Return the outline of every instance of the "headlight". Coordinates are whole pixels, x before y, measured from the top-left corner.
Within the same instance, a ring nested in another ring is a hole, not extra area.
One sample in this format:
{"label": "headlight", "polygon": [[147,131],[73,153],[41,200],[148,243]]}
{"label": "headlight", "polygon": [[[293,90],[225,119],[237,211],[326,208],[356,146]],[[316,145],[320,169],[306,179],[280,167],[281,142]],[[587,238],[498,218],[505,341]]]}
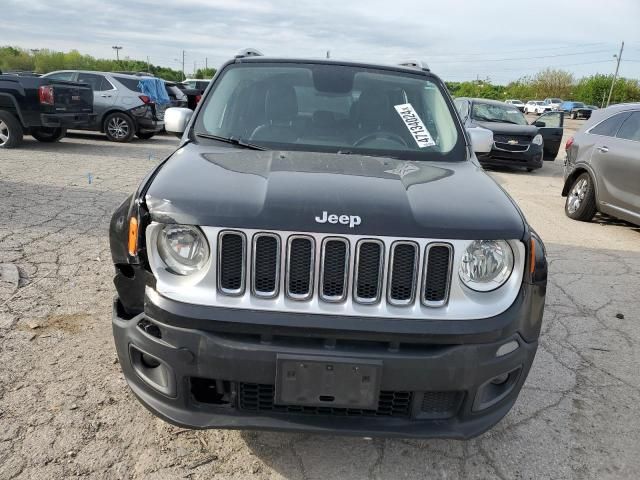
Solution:
{"label": "headlight", "polygon": [[532,143],[536,145],[542,145],[543,143],[543,139],[542,135],[538,134],[533,138]]}
{"label": "headlight", "polygon": [[184,276],[201,270],[207,262],[209,257],[209,250],[208,243],[205,236],[198,228],[186,225],[167,225],[158,233],[157,243],[158,253],[171,272],[175,274]]}
{"label": "headlight", "polygon": [[508,279],[513,269],[514,263],[514,258],[512,250],[508,243],[502,240],[475,240],[467,248],[462,258],[459,270],[459,276],[462,282],[468,287],[473,290],[483,292],[491,291],[496,289],[503,285]]}

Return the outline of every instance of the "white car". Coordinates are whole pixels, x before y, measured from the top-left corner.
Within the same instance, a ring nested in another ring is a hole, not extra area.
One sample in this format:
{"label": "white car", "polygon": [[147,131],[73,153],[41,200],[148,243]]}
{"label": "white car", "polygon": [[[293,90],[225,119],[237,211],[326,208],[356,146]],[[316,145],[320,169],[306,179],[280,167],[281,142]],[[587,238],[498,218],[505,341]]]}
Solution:
{"label": "white car", "polygon": [[563,100],[559,98],[546,98],[544,101],[545,104],[550,106],[551,107],[551,111],[557,111],[560,107],[560,106],[563,102]]}
{"label": "white car", "polygon": [[522,112],[524,112],[525,108],[525,104],[521,101],[516,99],[508,99],[510,100],[505,100],[505,103],[512,105],[519,109]]}
{"label": "white car", "polygon": [[552,107],[543,101],[536,101],[530,100],[525,105],[524,113],[531,113],[539,115],[543,114],[543,113],[552,111]]}

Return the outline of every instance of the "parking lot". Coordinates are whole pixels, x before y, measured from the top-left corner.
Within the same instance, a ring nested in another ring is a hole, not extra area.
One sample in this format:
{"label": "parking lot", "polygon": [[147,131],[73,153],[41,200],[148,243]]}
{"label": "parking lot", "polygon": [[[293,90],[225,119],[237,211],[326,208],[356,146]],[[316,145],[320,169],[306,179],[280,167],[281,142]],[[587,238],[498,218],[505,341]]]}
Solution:
{"label": "parking lot", "polygon": [[[97,134],[74,134],[56,144],[43,144],[26,136],[24,148],[0,152],[0,263],[19,267],[18,285],[6,275],[0,285],[0,479],[52,479],[82,476],[94,478],[297,479],[498,478],[502,479],[637,478],[640,458],[640,228],[599,215],[593,223],[578,223],[565,217],[561,195],[563,148],[557,159],[534,172],[497,170],[491,174],[513,196],[546,244],[550,263],[550,277],[541,343],[532,371],[514,409],[495,429],[471,441],[425,441],[211,430],[191,431],[171,426],[148,413],[128,391],[117,361],[111,334],[112,273],[107,234],[111,213],[155,164],[171,152],[178,140],[168,135],[122,145],[110,143]],[[568,120],[566,136],[582,122]]]}

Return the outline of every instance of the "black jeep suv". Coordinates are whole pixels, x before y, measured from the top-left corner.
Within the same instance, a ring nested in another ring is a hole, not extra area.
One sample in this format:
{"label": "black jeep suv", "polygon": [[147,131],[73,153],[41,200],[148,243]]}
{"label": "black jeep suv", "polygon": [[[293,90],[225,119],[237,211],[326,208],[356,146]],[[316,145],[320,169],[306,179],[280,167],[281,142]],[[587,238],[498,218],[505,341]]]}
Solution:
{"label": "black jeep suv", "polygon": [[[113,308],[113,330],[121,367],[132,391],[147,408],[172,424],[195,428],[244,428],[412,437],[474,437],[496,424],[513,406],[534,359],[543,315],[547,270],[544,247],[510,197],[479,167],[471,141],[483,138],[465,130],[442,81],[422,65],[388,66],[320,60],[273,59],[255,55],[237,57],[222,67],[195,112],[185,109],[167,109],[166,130],[183,135],[178,150],[160,164],[116,211],[109,230],[117,293]],[[474,149],[491,149],[491,133],[488,139]]]}

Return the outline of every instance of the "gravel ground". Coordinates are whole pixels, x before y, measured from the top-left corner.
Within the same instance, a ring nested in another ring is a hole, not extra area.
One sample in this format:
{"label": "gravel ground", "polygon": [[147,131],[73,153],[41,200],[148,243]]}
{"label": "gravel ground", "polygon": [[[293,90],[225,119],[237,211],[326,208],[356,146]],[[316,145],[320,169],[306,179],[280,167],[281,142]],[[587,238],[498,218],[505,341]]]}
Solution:
{"label": "gravel ground", "polygon": [[0,284],[0,479],[117,478],[268,479],[533,478],[636,478],[640,469],[640,228],[602,217],[587,225],[564,217],[560,158],[534,173],[500,171],[493,174],[515,198],[548,246],[551,273],[541,345],[528,380],[514,409],[495,429],[472,441],[412,441],[228,431],[189,431],[170,426],[148,413],[130,394],[117,363],[110,327],[112,279],[107,233],[111,212],[135,187],[148,170],[175,147],[176,139],[166,136],[124,145],[110,144],[98,135],[75,135],[55,145],[40,144],[28,138],[22,150],[0,151],[0,263],[15,265],[19,270],[19,287],[11,281],[12,267],[3,269]]}

